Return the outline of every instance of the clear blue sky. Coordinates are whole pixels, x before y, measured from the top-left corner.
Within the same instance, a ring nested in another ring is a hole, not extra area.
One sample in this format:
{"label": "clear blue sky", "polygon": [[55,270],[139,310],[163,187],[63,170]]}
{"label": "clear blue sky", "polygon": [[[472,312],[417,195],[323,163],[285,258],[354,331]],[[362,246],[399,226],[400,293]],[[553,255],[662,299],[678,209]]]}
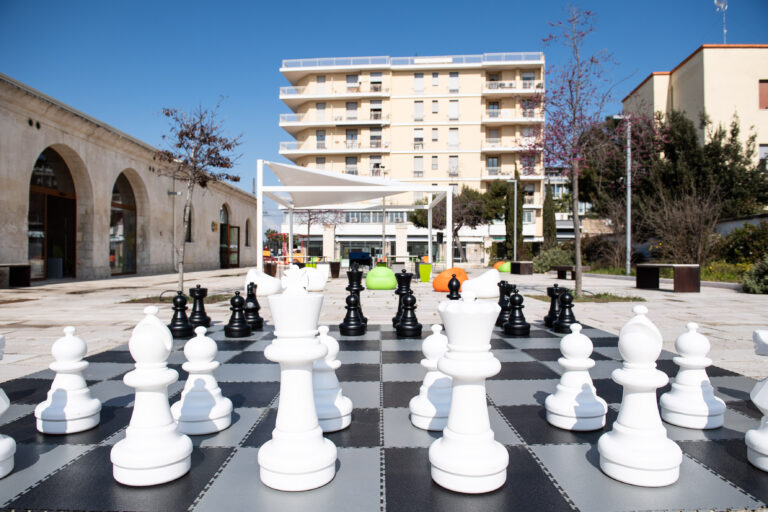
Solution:
{"label": "clear blue sky", "polygon": [[[244,134],[236,171],[242,178],[240,186],[250,191],[257,158],[282,161],[277,152],[279,141],[292,139],[278,125],[279,113],[290,111],[278,99],[278,87],[288,84],[278,71],[282,59],[295,58],[370,55],[410,56],[544,50],[541,42],[551,29],[547,22],[562,19],[568,1],[434,2],[408,1],[370,2],[184,1],[60,1],[0,0],[0,71],[148,143],[158,146],[168,125],[159,112],[166,105],[188,109],[200,104],[211,107],[223,94],[222,118],[230,134]],[[615,98],[607,113],[620,112],[620,100],[652,71],[669,70],[703,43],[722,43],[722,19],[711,0],[584,0],[571,3],[597,12],[596,31],[589,42],[589,51],[606,48],[617,62],[608,75],[617,82]],[[728,43],[768,43],[768,0],[731,0],[727,15]],[[554,47],[546,51],[547,65],[560,63],[565,55]]]}

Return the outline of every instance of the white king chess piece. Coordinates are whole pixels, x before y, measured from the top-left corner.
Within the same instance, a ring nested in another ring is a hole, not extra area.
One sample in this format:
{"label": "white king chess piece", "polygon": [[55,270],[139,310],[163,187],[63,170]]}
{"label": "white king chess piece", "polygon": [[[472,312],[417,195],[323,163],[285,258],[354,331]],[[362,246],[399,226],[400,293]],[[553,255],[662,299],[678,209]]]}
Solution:
{"label": "white king chess piece", "polygon": [[335,372],[342,364],[337,358],[339,350],[339,345],[336,339],[328,335],[329,330],[328,326],[320,326],[318,339],[329,350],[326,356],[313,362],[313,380],[314,398],[319,424],[324,432],[334,432],[346,428],[350,425],[353,406],[352,402],[348,397],[344,396]]}
{"label": "white king chess piece", "polygon": [[662,336],[654,324],[645,316],[647,308],[643,306],[634,306],[633,311],[636,315],[621,328],[618,347],[624,361],[623,367],[613,371],[612,379],[623,387],[623,395],[619,413],[611,431],[602,435],[598,442],[601,469],[609,476],[617,480],[637,486],[656,487],[670,485],[677,481],[682,460],[682,452],[678,445],[667,437],[667,433],[661,421],[656,400],[656,389],[664,386],[669,380],[666,374],[656,368],[655,362],[662,351]]}
{"label": "white king chess piece", "polygon": [[75,335],[75,327],[69,326],[64,328],[65,336],[54,342],[51,352],[55,360],[49,367],[56,373],[46,400],[35,407],[36,427],[41,433],[52,434],[67,434],[85,431],[97,426],[100,420],[101,402],[97,399],[92,397],[82,373],[90,364],[82,359],[87,351],[86,343],[79,337]]}
{"label": "white king chess piece", "polygon": [[[768,471],[768,378],[765,378],[756,384],[750,394],[751,400],[763,415],[760,424],[758,428],[747,431],[745,438],[745,442],[747,446],[747,453],[749,462],[763,471]],[[756,330],[753,334],[753,340],[755,347],[755,353],[758,355],[768,355],[768,330]]]}
{"label": "white king chess piece", "polygon": [[425,339],[422,345],[422,351],[425,357],[420,363],[427,371],[422,383],[419,394],[411,399],[409,405],[411,423],[419,429],[434,431],[442,431],[447,424],[451,401],[452,383],[452,378],[438,370],[438,361],[444,356],[448,349],[448,339],[442,332],[442,325],[436,324],[432,326],[432,334]]}
{"label": "white king chess piece", "polygon": [[[16,449],[16,444],[14,439],[6,435],[0,434],[0,479],[9,474],[14,469],[14,457]],[[0,389],[0,416],[6,412],[10,406],[10,400],[2,389]],[[5,346],[5,337],[0,334],[0,360],[2,359]]]}

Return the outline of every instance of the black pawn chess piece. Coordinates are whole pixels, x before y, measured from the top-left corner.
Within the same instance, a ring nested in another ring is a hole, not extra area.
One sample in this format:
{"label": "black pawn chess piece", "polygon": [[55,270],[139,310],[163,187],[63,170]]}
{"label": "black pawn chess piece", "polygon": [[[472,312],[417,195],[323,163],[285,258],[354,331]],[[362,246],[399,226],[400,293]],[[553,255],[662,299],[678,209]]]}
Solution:
{"label": "black pawn chess piece", "polygon": [[207,288],[202,288],[199,284],[194,288],[189,288],[189,294],[193,299],[193,304],[191,312],[189,316],[189,323],[194,327],[202,326],[207,328],[210,327],[211,322],[211,318],[206,314],[204,306],[204,299],[207,295]]}
{"label": "black pawn chess piece", "polygon": [[367,325],[368,320],[362,312],[360,292],[364,290],[362,283],[363,272],[359,269],[359,265],[357,263],[353,263],[351,268],[347,273],[349,283],[346,290],[357,295],[358,297],[358,305],[360,317],[363,323]]}
{"label": "black pawn chess piece", "polygon": [[456,278],[456,274],[452,274],[452,278],[449,280],[448,285],[449,293],[446,297],[450,300],[458,300],[462,297],[459,293],[461,286],[461,282]]}
{"label": "black pawn chess piece", "polygon": [[232,314],[231,315],[228,324],[224,327],[225,336],[229,338],[240,338],[249,336],[251,333],[251,328],[245,319],[244,310],[244,306],[245,300],[240,296],[240,292],[236,291],[234,296],[230,300]]}
{"label": "black pawn chess piece", "polygon": [[246,322],[250,325],[252,331],[261,330],[263,327],[263,318],[261,318],[259,314],[260,306],[256,297],[256,293],[257,285],[253,283],[249,283],[247,286],[247,293],[244,306],[244,314]]}
{"label": "black pawn chess piece", "polygon": [[187,307],[187,300],[182,291],[178,291],[176,296],[173,299],[173,304],[172,308],[174,312],[171,322],[168,326],[171,331],[174,338],[191,338],[194,334],[194,326],[190,324],[186,313]]}
{"label": "black pawn chess piece", "polygon": [[392,319],[392,323],[393,327],[396,327],[400,320],[403,310],[403,298],[410,290],[410,285],[413,274],[411,273],[407,273],[404,268],[400,273],[396,273],[395,276],[397,283],[397,287],[394,293],[399,296],[398,307],[397,313]]}
{"label": "black pawn chess piece", "polygon": [[346,308],[347,312],[343,321],[339,326],[340,334],[344,336],[360,336],[366,333],[367,327],[362,321],[359,303],[360,301],[358,296],[354,293],[351,293],[346,299]]}
{"label": "black pawn chess piece", "polygon": [[564,290],[560,296],[560,310],[557,321],[554,324],[554,332],[567,334],[571,332],[570,327],[573,324],[578,323],[573,313],[573,297],[568,290]]}
{"label": "black pawn chess piece", "polygon": [[522,311],[524,299],[518,292],[516,285],[511,285],[511,293],[509,298],[509,302],[511,310],[508,321],[504,325],[504,334],[508,336],[529,336],[530,332],[530,324],[526,322],[525,318]]}
{"label": "black pawn chess piece", "polygon": [[565,290],[556,284],[552,287],[547,287],[547,294],[550,298],[551,301],[548,313],[544,318],[544,322],[546,326],[552,328],[559,315],[560,307],[560,295]]}
{"label": "black pawn chess piece", "polygon": [[396,333],[398,338],[420,338],[422,331],[422,325],[419,323],[415,314],[416,304],[416,299],[412,292],[405,295],[403,299],[403,313],[399,322],[396,327]]}
{"label": "black pawn chess piece", "polygon": [[500,306],[501,310],[497,318],[495,326],[502,327],[508,320],[510,315],[511,309],[509,301],[509,295],[510,291],[509,282],[502,280],[497,285],[499,288],[499,300],[498,305]]}

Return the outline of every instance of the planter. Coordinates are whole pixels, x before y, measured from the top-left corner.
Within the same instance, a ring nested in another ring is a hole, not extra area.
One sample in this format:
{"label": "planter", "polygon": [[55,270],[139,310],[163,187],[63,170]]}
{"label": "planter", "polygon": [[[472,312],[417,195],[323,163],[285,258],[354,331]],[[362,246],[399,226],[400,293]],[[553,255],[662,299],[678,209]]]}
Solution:
{"label": "planter", "polygon": [[339,276],[341,266],[341,262],[330,262],[330,268],[331,278],[338,278]]}
{"label": "planter", "polygon": [[275,277],[277,273],[277,263],[271,262],[265,262],[264,265],[264,272],[269,275],[273,277]]}
{"label": "planter", "polygon": [[51,257],[53,258],[47,258],[46,267],[46,279],[59,279],[63,277],[63,258]]}
{"label": "planter", "polygon": [[429,282],[431,277],[431,271],[432,265],[428,263],[421,263],[419,266],[419,274],[421,282]]}

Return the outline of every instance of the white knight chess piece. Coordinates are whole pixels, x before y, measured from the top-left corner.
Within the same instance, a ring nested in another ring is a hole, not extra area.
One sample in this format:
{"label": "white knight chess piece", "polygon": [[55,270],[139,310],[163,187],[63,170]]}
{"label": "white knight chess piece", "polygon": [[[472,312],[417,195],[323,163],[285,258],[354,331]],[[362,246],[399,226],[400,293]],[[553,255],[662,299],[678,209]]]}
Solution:
{"label": "white knight chess piece", "polygon": [[[6,435],[0,434],[0,479],[9,474],[14,469],[14,457],[16,450],[16,443],[14,439]],[[0,389],[0,416],[6,412],[10,406],[10,400],[2,389]],[[0,334],[0,359],[2,359],[5,346],[5,337]]]}
{"label": "white knight chess piece", "polygon": [[[765,378],[756,384],[750,394],[751,400],[763,415],[761,419],[760,426],[756,429],[752,429],[747,432],[745,438],[745,442],[747,446],[747,453],[749,462],[763,471],[768,471],[768,378]],[[756,330],[753,334],[753,339],[755,346],[755,353],[758,355],[768,355],[768,330]]]}

